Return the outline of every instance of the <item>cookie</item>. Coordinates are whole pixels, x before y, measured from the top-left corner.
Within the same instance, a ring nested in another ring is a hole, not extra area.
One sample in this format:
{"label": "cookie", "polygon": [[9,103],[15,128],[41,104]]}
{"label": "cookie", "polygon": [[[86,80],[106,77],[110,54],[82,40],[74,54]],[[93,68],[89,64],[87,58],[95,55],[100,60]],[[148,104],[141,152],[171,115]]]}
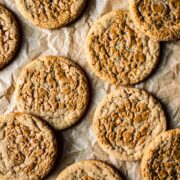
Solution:
{"label": "cookie", "polygon": [[104,151],[111,155],[120,160],[127,161],[136,161],[141,159],[144,149],[149,142],[160,133],[166,130],[166,118],[163,109],[157,100],[144,90],[132,88],[125,88],[121,87],[119,90],[106,96],[98,106],[95,112],[93,120],[93,127],[95,134],[97,140],[100,145]]}
{"label": "cookie", "polygon": [[47,122],[54,128],[58,130],[65,129],[75,124],[84,114],[86,110],[89,100],[89,88],[88,81],[84,73],[77,64],[70,60],[62,57],[49,56],[47,57],[40,57],[26,65],[18,77],[16,89],[17,95],[17,106],[19,111],[24,112],[30,113],[41,117]]}
{"label": "cookie", "polygon": [[160,134],[159,136],[154,139],[153,140],[147,148],[143,156],[141,163],[141,171],[142,179],[146,180],[159,179],[168,179],[179,180],[180,178],[180,129],[173,129]]}
{"label": "cookie", "polygon": [[13,14],[7,9],[4,6],[0,5],[0,43],[0,69],[1,69],[7,65],[15,56],[19,46],[20,40],[20,38],[19,33],[20,35],[18,24]]}
{"label": "cookie", "polygon": [[160,45],[158,42],[154,42],[149,38],[141,33],[135,26],[131,19],[128,11],[124,10],[120,10],[111,12],[105,15],[96,22],[91,28],[88,34],[87,39],[87,51],[88,61],[91,68],[98,77],[112,84],[119,85],[129,85],[138,83],[143,80],[147,78],[152,72],[156,66],[159,58],[160,52]]}
{"label": "cookie", "polygon": [[56,180],[70,180],[74,179],[85,180],[102,180],[100,179],[107,180],[122,180],[122,179],[118,173],[117,171],[116,171],[110,166],[105,163],[99,161],[93,160],[85,160],[87,161],[82,161],[78,163],[71,165],[64,170],[60,173]]}
{"label": "cookie", "polygon": [[180,1],[178,0],[155,0],[129,0],[129,11],[131,12],[131,16],[135,24],[141,31],[154,40],[159,41],[167,41],[180,39]]}
{"label": "cookie", "polygon": [[65,26],[73,21],[79,17],[85,6],[86,2],[86,0],[62,0],[52,1],[48,0],[48,1],[22,0],[15,0],[15,1],[17,8],[22,15],[26,19],[31,23],[41,28],[50,29],[54,29]]}
{"label": "cookie", "polygon": [[39,119],[29,114],[23,113],[11,113],[7,115],[0,116],[0,179],[22,180],[23,179],[41,179],[47,175],[52,168],[56,159],[57,151],[57,145],[55,137],[51,129],[43,122]]}

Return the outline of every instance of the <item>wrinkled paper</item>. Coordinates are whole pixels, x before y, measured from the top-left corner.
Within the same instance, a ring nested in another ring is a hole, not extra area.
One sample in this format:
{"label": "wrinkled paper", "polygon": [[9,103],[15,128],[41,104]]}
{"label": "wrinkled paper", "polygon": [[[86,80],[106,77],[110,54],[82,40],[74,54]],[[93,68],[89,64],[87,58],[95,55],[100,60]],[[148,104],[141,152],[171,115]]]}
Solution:
{"label": "wrinkled paper", "polygon": [[[94,112],[100,100],[108,93],[116,88],[102,81],[93,74],[87,63],[85,51],[86,36],[93,22],[104,14],[116,9],[127,9],[127,0],[89,0],[82,16],[74,23],[65,28],[63,28],[56,30],[48,30],[40,29],[31,25],[20,15],[15,6],[14,1],[10,0],[0,0],[0,3],[10,8],[17,16],[20,22],[22,31],[21,34],[22,41],[18,55],[12,63],[0,72],[0,114],[8,113],[16,110],[16,105],[14,89],[17,78],[24,65],[31,61],[39,56],[54,55],[60,55],[71,59],[78,63],[83,68],[90,79],[92,95],[90,105],[87,113],[82,120],[82,121],[75,126],[63,132],[58,132],[57,137],[59,144],[59,154],[57,162],[54,169],[46,179],[50,180],[54,180],[60,171],[68,165],[81,160],[90,159],[98,159],[109,163],[115,166],[128,179],[140,180],[139,162],[124,162],[117,160],[113,157],[109,156],[100,148],[95,139],[92,128],[92,121]],[[180,127],[180,63],[180,41],[173,41],[175,42],[162,43],[162,52],[160,62],[157,69],[151,77],[136,87],[143,88],[152,93],[157,97],[164,106],[167,113],[169,128],[173,128]]]}

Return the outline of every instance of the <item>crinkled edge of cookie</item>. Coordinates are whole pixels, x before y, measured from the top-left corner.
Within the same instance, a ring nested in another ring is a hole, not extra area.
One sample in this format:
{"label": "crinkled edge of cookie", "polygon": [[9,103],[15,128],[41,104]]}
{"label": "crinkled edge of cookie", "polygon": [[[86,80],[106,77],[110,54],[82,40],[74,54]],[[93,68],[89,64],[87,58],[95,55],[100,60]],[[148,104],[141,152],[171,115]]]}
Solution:
{"label": "crinkled edge of cookie", "polygon": [[19,24],[17,19],[11,10],[5,7],[4,5],[0,4],[0,8],[2,8],[6,13],[13,21],[14,26],[16,33],[16,45],[13,51],[12,50],[10,55],[9,53],[9,57],[2,62],[0,64],[0,70],[1,70],[6,67],[9,63],[13,61],[19,49],[20,43],[20,32],[19,25],[21,24]]}
{"label": "crinkled edge of cookie", "polygon": [[[20,79],[24,79],[24,73],[25,73],[27,69],[31,68],[37,61],[42,60],[40,61],[45,61],[50,59],[57,58],[58,61],[62,61],[69,65],[71,65],[75,67],[81,74],[84,78],[85,82],[86,80],[87,90],[86,88],[87,93],[86,102],[86,106],[83,111],[82,111],[78,114],[78,118],[72,118],[67,121],[64,121],[64,125],[61,124],[60,127],[58,124],[60,123],[54,123],[55,119],[59,119],[59,117],[57,118],[51,118],[54,119],[54,121],[51,122],[46,120],[42,117],[42,119],[48,123],[52,127],[56,129],[57,130],[63,130],[71,127],[81,120],[83,116],[84,116],[88,109],[90,98],[90,84],[86,75],[82,68],[76,63],[73,61],[69,59],[59,56],[40,56],[29,63],[23,68],[18,77],[17,81]],[[16,97],[17,101],[16,102],[18,110],[23,112],[30,113],[30,111],[27,111],[21,110],[20,106],[19,108],[18,97],[19,83],[16,83]],[[35,116],[39,116],[41,117],[42,115],[38,113],[39,114],[35,113],[37,114],[34,113]],[[32,111],[31,114],[33,114]]]}
{"label": "crinkled edge of cookie", "polygon": [[86,165],[90,166],[92,166],[90,165],[95,166],[93,165],[98,166],[102,168],[102,170],[107,170],[107,172],[110,172],[113,176],[114,174],[114,180],[122,180],[122,179],[119,172],[116,171],[115,168],[114,168],[110,165],[109,165],[104,162],[96,160],[82,160],[82,161],[70,165],[60,172],[61,173],[57,176],[56,180],[65,180],[66,175],[71,173],[71,171],[73,171],[77,169],[80,169],[86,167]]}
{"label": "crinkled edge of cookie", "polygon": [[[13,116],[17,116],[26,115],[30,117],[30,118],[33,117],[41,126],[47,130],[46,132],[50,135],[51,135],[51,139],[52,139],[51,143],[52,143],[55,150],[55,155],[53,159],[52,157],[52,163],[49,167],[49,168],[43,176],[44,177],[40,177],[42,178],[46,177],[52,170],[55,164],[57,158],[58,152],[58,145],[55,135],[53,131],[46,122],[43,121],[39,118],[38,117],[28,113],[20,112],[11,112],[13,113],[2,115],[0,115],[0,121],[1,121],[6,118],[6,116],[10,115]],[[15,180],[21,180],[22,178],[21,176],[21,178],[13,177],[6,175],[7,176],[0,175],[0,179],[5,180],[10,180],[8,179]],[[32,179],[36,179],[37,178],[33,176]],[[28,178],[26,177],[28,176],[24,177],[23,178]]]}
{"label": "crinkled edge of cookie", "polygon": [[147,162],[149,158],[150,160],[152,153],[152,151],[156,149],[158,145],[162,143],[163,140],[166,140],[174,136],[179,135],[180,135],[180,130],[178,127],[177,129],[173,129],[163,132],[153,139],[151,142],[146,148],[143,155],[140,166],[141,176],[142,174],[142,179],[146,180],[151,178],[150,177],[150,176],[148,172],[147,171],[147,165],[148,167]]}
{"label": "crinkled edge of cookie", "polygon": [[[99,142],[99,140],[97,132],[98,131],[97,124],[97,117],[98,117],[101,110],[101,108],[107,101],[107,99],[114,97],[119,96],[121,90],[116,90],[116,91],[109,94],[104,97],[98,105],[95,111],[93,118],[93,128],[96,139],[98,143],[104,152],[106,152],[108,155],[113,156],[117,159],[119,160],[126,161],[137,161],[141,159],[143,155],[143,152],[138,152],[140,153],[135,156],[137,157],[131,157],[127,155],[123,155],[115,150],[113,150],[109,149],[109,145],[103,144]],[[133,90],[142,92],[147,94],[153,98],[161,109],[163,114],[163,123],[161,127],[161,131],[164,132],[167,128],[167,120],[166,115],[164,109],[160,103],[157,99],[156,97],[155,97],[150,93],[142,89],[126,87],[120,87],[120,89],[131,89]],[[143,150],[143,151],[145,150],[147,145],[146,144]],[[151,143],[151,140],[150,141]]]}
{"label": "crinkled edge of cookie", "polygon": [[170,30],[168,36],[161,36],[159,33],[157,37],[157,35],[152,35],[155,33],[150,31],[145,30],[145,27],[144,27],[146,23],[144,23],[144,26],[142,23],[139,16],[138,15],[138,11],[136,6],[136,2],[135,1],[137,0],[129,0],[128,4],[130,13],[131,13],[131,16],[134,23],[140,31],[147,35],[149,37],[153,40],[156,41],[171,41],[180,39],[180,29],[178,33],[178,27],[177,30],[177,35],[176,35],[171,31]]}
{"label": "crinkled edge of cookie", "polygon": [[39,21],[32,18],[31,17],[28,12],[23,6],[20,0],[15,0],[15,2],[16,6],[20,13],[26,21],[30,22],[30,24],[34,25],[40,28],[49,29],[57,29],[62,27],[66,27],[65,26],[70,24],[71,23],[72,23],[79,18],[81,14],[82,14],[86,4],[87,0],[81,0],[83,1],[82,4],[81,4],[79,9],[73,17],[67,19],[63,19],[63,18],[62,16],[62,20],[58,19],[56,20],[58,21],[54,22],[49,21],[48,23],[40,22]]}
{"label": "crinkled edge of cookie", "polygon": [[91,69],[96,76],[102,80],[107,82],[111,84],[113,84],[117,86],[126,85],[130,85],[137,84],[144,81],[150,77],[153,73],[157,66],[160,60],[160,43],[158,42],[153,42],[157,44],[159,51],[158,53],[156,62],[153,65],[152,69],[146,75],[136,82],[127,84],[119,83],[119,81],[115,82],[111,81],[112,80],[108,77],[103,76],[97,71],[95,69],[92,64],[92,58],[93,58],[90,52],[90,47],[92,39],[92,35],[95,31],[96,34],[99,34],[99,29],[103,29],[108,27],[110,23],[107,23],[107,19],[108,20],[109,20],[108,22],[112,22],[117,13],[119,12],[123,13],[124,12],[130,12],[127,10],[115,10],[108,13],[97,19],[91,27],[87,35],[86,40],[86,49],[87,61]]}

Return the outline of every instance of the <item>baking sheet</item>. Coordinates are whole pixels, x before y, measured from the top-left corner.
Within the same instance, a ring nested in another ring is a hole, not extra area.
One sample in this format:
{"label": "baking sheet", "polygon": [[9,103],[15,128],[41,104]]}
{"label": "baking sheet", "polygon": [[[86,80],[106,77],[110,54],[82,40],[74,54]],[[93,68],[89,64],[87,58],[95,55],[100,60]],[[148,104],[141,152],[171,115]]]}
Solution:
{"label": "baking sheet", "polygon": [[[127,0],[89,0],[82,16],[74,23],[65,28],[63,28],[56,30],[46,30],[40,29],[29,24],[25,21],[17,11],[13,0],[0,0],[0,3],[10,8],[17,16],[20,22],[22,31],[21,33],[22,41],[20,51],[14,61],[8,66],[4,70],[0,71],[0,114],[8,113],[16,110],[14,89],[16,80],[24,65],[40,55],[59,55],[70,58],[82,66],[88,76],[89,77],[92,89],[91,102],[87,113],[82,120],[82,121],[72,128],[57,134],[60,152],[56,165],[52,172],[46,179],[53,180],[61,170],[70,164],[86,159],[96,159],[104,161],[114,165],[129,180],[133,179],[138,180],[140,179],[139,162],[125,162],[119,161],[103,152],[96,141],[92,129],[92,123],[93,114],[100,100],[108,93],[115,89],[115,87],[111,86],[97,78],[90,69],[87,63],[85,51],[86,36],[90,27],[96,19],[106,13],[116,9],[127,9]],[[158,67],[154,74],[146,81],[136,86],[136,87],[143,88],[157,96],[160,101],[166,110],[168,117],[169,128],[173,128],[180,127],[180,72],[180,41],[172,42],[162,43],[162,53],[160,62]]]}

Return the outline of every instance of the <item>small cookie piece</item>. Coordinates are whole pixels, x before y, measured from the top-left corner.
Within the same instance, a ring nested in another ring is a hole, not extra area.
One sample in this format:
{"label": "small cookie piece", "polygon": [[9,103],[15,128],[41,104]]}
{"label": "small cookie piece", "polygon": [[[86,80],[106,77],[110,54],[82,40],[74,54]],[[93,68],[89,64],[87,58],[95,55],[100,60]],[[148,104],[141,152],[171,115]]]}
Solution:
{"label": "small cookie piece", "polygon": [[173,129],[160,134],[154,139],[146,149],[141,162],[141,169],[142,179],[146,180],[159,179],[168,179],[179,180],[180,178],[180,129]]}
{"label": "small cookie piece", "polygon": [[97,76],[102,79],[116,85],[126,85],[135,84],[147,78],[152,72],[155,68],[159,59],[160,51],[160,45],[158,42],[154,42],[146,36],[140,32],[135,26],[131,19],[128,11],[122,10],[111,12],[101,18],[93,25],[88,34],[87,39],[87,49],[88,61],[92,69]]}
{"label": "small cookie piece", "polygon": [[18,77],[16,89],[17,91],[17,104],[18,110],[36,115],[42,117],[46,121],[54,128],[58,130],[65,129],[75,124],[84,114],[86,110],[89,100],[89,90],[88,81],[84,73],[77,64],[70,60],[61,57],[51,56],[46,57],[40,57],[26,65]]}
{"label": "small cookie piece", "polygon": [[129,161],[133,161],[140,160],[142,156],[144,149],[149,142],[160,133],[166,130],[166,118],[163,109],[157,100],[153,98],[150,94],[143,90],[132,88],[125,88],[121,87],[119,90],[106,96],[99,105],[96,110],[94,115],[93,124],[93,128],[98,142],[104,151],[120,160]]}
{"label": "small cookie piece", "polygon": [[66,25],[77,19],[83,10],[85,6],[86,2],[86,0],[58,0],[54,1],[48,0],[20,0],[15,0],[16,5],[19,11],[24,17],[25,18],[33,24],[41,28],[50,29],[54,29],[65,26]]}
{"label": "small cookie piece", "polygon": [[57,143],[54,135],[52,131],[44,122],[37,118],[29,114],[23,113],[11,113],[7,115],[0,116],[0,173],[0,179],[22,180],[23,179],[41,179],[45,177],[49,173],[53,166],[55,162],[57,154]]}
{"label": "small cookie piece", "polygon": [[20,40],[19,33],[20,35],[18,24],[13,14],[7,9],[4,6],[0,5],[0,43],[0,69],[1,69],[7,65],[14,57],[17,51],[19,46]]}
{"label": "small cookie piece", "polygon": [[64,170],[60,173],[56,180],[70,180],[74,179],[81,180],[102,180],[100,179],[107,180],[122,180],[122,179],[118,173],[117,171],[116,171],[110,166],[105,163],[99,161],[93,160],[85,160],[87,161],[82,161],[78,163],[71,165]]}
{"label": "small cookie piece", "polygon": [[165,41],[176,40],[180,39],[180,0],[133,0],[129,0],[129,10],[131,14],[131,16],[136,26],[144,33],[148,36],[156,41]]}

